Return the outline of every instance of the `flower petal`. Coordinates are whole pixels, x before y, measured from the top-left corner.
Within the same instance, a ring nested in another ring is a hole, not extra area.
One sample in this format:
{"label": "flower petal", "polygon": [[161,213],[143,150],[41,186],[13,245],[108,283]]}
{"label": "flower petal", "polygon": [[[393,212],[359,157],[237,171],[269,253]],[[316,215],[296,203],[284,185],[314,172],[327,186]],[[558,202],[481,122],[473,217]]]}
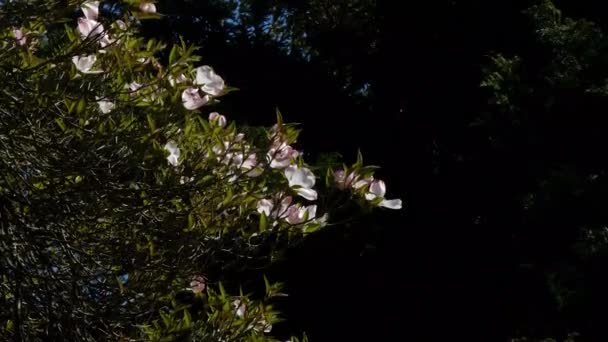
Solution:
{"label": "flower petal", "polygon": [[144,13],[156,13],[156,7],[154,3],[153,3],[142,1],[139,6],[140,11]]}
{"label": "flower petal", "polygon": [[201,97],[199,92],[197,88],[187,88],[182,93],[182,101],[185,108],[189,110],[194,110],[199,108],[206,104],[209,100],[208,96]]}
{"label": "flower petal", "polygon": [[114,109],[115,105],[113,102],[104,100],[101,100],[97,101],[100,110],[103,114],[107,114],[109,113]]}
{"label": "flower petal", "polygon": [[268,217],[271,213],[273,209],[274,205],[271,200],[265,199],[263,199],[258,201],[257,206],[257,210],[259,213],[263,213]]}
{"label": "flower petal", "polygon": [[219,96],[223,91],[225,87],[224,80],[218,75],[214,71],[210,66],[205,65],[196,69],[196,77],[195,84],[202,86],[201,90],[206,93],[213,96]]}
{"label": "flower petal", "polygon": [[99,1],[87,1],[89,2],[85,2],[81,7],[82,12],[83,11],[84,16],[88,19],[93,20],[97,20],[99,11],[98,6],[99,8]]}
{"label": "flower petal", "polygon": [[304,198],[308,200],[316,200],[317,198],[317,193],[314,189],[304,188],[299,188],[295,190],[297,194]]}
{"label": "flower petal", "polygon": [[402,209],[402,201],[399,199],[394,199],[390,200],[382,200],[378,205],[378,206],[383,207],[390,209],[394,209],[399,210],[397,209]]}
{"label": "flower petal", "polygon": [[376,181],[372,181],[369,188],[369,192],[377,197],[384,197],[384,196],[386,192],[386,188],[385,183],[381,180],[374,180]]}

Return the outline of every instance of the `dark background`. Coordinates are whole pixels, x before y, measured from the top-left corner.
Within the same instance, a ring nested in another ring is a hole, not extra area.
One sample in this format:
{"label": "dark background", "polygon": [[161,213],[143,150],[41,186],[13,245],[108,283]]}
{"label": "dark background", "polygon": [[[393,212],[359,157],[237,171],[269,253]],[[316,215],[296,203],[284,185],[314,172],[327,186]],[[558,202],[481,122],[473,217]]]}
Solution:
{"label": "dark background", "polygon": [[[198,44],[203,60],[240,91],[228,96],[218,110],[232,119],[249,124],[273,124],[275,107],[280,109],[286,121],[302,123],[303,131],[299,144],[311,161],[322,152],[338,151],[351,163],[360,148],[367,163],[383,166],[378,175],[387,181],[388,197],[404,199],[404,211],[381,211],[351,224],[333,227],[290,251],[287,260],[268,272],[271,279],[286,280],[289,300],[282,304],[287,321],[274,329],[279,334],[306,332],[312,341],[414,341],[467,340],[504,341],[519,336],[565,338],[569,333],[580,332],[582,341],[605,341],[608,336],[605,252],[590,254],[584,229],[601,229],[607,221],[606,196],[607,187],[604,115],[608,115],[605,98],[583,95],[583,81],[565,86],[542,78],[559,50],[539,42],[532,19],[522,12],[537,1],[375,1],[371,0],[301,1],[158,1],[163,20],[143,23],[146,35],[174,43],[181,34],[187,42]],[[492,105],[492,93],[479,86],[493,53],[522,57],[526,64],[521,81],[535,91],[507,115]],[[600,1],[555,1],[564,17],[585,18],[606,26],[606,12]],[[580,77],[602,79],[606,71],[599,67]],[[598,52],[593,65],[606,65],[605,55]],[[284,23],[268,29],[271,18]]]}

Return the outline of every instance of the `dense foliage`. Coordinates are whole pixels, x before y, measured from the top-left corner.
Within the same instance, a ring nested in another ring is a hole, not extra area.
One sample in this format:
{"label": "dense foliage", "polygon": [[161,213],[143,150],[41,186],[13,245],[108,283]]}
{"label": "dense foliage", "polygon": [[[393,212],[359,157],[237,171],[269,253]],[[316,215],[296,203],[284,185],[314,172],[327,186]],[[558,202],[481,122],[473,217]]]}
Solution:
{"label": "dense foliage", "polygon": [[[283,123],[280,113],[273,128],[240,127],[212,109],[233,91],[210,66],[200,64],[193,47],[183,42],[170,47],[137,34],[142,22],[158,18],[154,3],[131,1],[109,4],[51,1],[17,1],[2,3],[0,70],[2,82],[0,97],[0,211],[0,307],[0,336],[17,340],[108,340],[112,339],[253,341],[272,340],[272,325],[280,320],[271,300],[283,296],[280,284],[272,284],[263,277],[263,270],[288,247],[334,222],[348,219],[356,212],[378,207],[401,209],[401,200],[385,199],[386,185],[372,176],[375,168],[363,166],[361,158],[348,168],[330,159],[322,165],[308,165],[295,145],[299,132],[294,125]],[[246,294],[247,287],[256,281],[265,285],[265,291]]]}

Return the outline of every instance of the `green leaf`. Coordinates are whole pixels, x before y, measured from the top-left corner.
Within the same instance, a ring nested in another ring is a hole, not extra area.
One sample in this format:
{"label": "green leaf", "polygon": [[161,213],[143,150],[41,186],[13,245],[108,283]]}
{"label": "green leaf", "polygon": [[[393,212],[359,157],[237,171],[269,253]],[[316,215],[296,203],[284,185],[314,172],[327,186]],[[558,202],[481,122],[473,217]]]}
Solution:
{"label": "green leaf", "polygon": [[195,217],[193,212],[190,212],[188,216],[188,230],[192,230],[195,224]]}
{"label": "green leaf", "polygon": [[66,130],[66,126],[63,120],[63,118],[56,118],[55,121],[60,128],[65,132]]}
{"label": "green leaf", "polygon": [[283,118],[281,113],[279,109],[277,108],[276,107],[276,112],[277,124],[279,127],[282,126],[283,122]]}
{"label": "green leaf", "polygon": [[86,107],[86,102],[84,98],[80,98],[76,106],[76,113],[78,114],[83,113]]}
{"label": "green leaf", "polygon": [[171,50],[169,57],[169,65],[171,65],[175,62],[177,57],[178,49],[177,45],[174,45]]}
{"label": "green leaf", "polygon": [[190,314],[188,310],[186,309],[184,309],[184,315],[183,320],[185,327],[186,328],[190,328],[192,323],[192,319]]}
{"label": "green leaf", "polygon": [[157,131],[156,130],[156,124],[151,114],[149,112],[146,116],[147,118],[148,124],[150,128],[151,132]]}
{"label": "green leaf", "polygon": [[260,216],[259,225],[259,231],[262,232],[266,230],[267,230],[268,225],[268,221],[266,216],[265,213],[262,212]]}

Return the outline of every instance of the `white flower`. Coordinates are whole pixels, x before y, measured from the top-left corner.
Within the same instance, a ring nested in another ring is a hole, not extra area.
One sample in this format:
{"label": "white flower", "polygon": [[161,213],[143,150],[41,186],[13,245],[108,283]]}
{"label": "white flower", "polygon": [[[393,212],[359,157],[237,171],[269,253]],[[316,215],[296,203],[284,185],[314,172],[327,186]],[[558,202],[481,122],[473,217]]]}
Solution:
{"label": "white flower", "polygon": [[234,141],[236,142],[240,142],[244,139],[245,135],[243,133],[239,133],[235,136]]}
{"label": "white flower", "polygon": [[220,114],[216,112],[213,112],[209,114],[209,121],[212,122],[217,122],[217,123],[220,127],[224,127],[225,126],[227,122],[225,116],[221,115]]}
{"label": "white flower", "polygon": [[181,185],[192,182],[194,179],[194,177],[191,177],[181,176],[179,181]]}
{"label": "white flower", "polygon": [[[259,213],[263,213],[268,217],[278,218],[283,219],[288,217],[293,210],[298,209],[291,205],[293,200],[291,196],[286,196],[281,199],[279,206],[275,208],[275,204],[272,200],[268,199],[262,199],[258,201],[257,206],[257,210]],[[280,193],[279,197],[283,195]]]}
{"label": "white flower", "polygon": [[103,25],[95,20],[86,18],[78,18],[78,29],[82,37],[86,38],[92,35],[92,36],[103,34],[104,30]]}
{"label": "white flower", "polygon": [[239,299],[235,299],[232,303],[232,305],[235,310],[236,315],[240,318],[242,318],[245,316],[246,310],[246,304]]}
{"label": "white flower", "polygon": [[372,177],[368,177],[360,180],[358,180],[353,184],[353,188],[355,189],[359,189],[369,185],[373,182],[374,178]]}
{"label": "white flower", "polygon": [[265,319],[260,319],[262,320],[257,321],[255,325],[253,327],[254,330],[258,332],[262,331],[265,333],[270,333],[272,329],[272,325],[267,323]]}
{"label": "white flower", "polygon": [[144,13],[156,13],[156,8],[155,4],[150,2],[142,1],[139,6],[140,11]]}
{"label": "white flower", "polygon": [[185,108],[189,110],[194,110],[199,108],[208,103],[210,99],[207,95],[201,97],[198,88],[186,88],[182,93],[182,101]]}
{"label": "white flower", "polygon": [[201,293],[205,290],[206,286],[206,278],[203,276],[195,276],[190,283],[190,289],[195,293]]}
{"label": "white flower", "polygon": [[263,213],[268,217],[270,216],[272,211],[274,207],[274,205],[272,201],[268,199],[262,199],[258,201],[257,206],[257,210],[260,214]]}
{"label": "white flower", "polygon": [[177,78],[173,78],[173,76],[169,75],[168,78],[168,80],[171,86],[173,87],[177,84],[183,83],[187,81],[187,79],[184,74],[180,74]]}
{"label": "white flower", "polygon": [[336,183],[337,187],[341,190],[345,190],[349,188],[357,181],[358,177],[355,173],[356,172],[351,172],[347,175],[345,171],[341,170],[338,170],[334,172],[334,180]]}
{"label": "white flower", "polygon": [[109,113],[114,109],[115,105],[113,102],[105,100],[101,100],[100,98],[97,98],[97,103],[101,112],[104,114],[108,114]]}
{"label": "white flower", "polygon": [[78,70],[83,73],[88,74],[96,74],[104,72],[101,70],[91,70],[96,61],[97,60],[95,55],[83,55],[81,56],[74,56],[73,55],[72,60],[77,69]]}
{"label": "white flower", "polygon": [[104,48],[114,43],[115,41],[115,40],[110,38],[107,34],[105,34],[100,38],[99,42],[101,47]]}
{"label": "white flower", "polygon": [[291,146],[284,143],[279,143],[278,145],[274,144],[270,149],[267,155],[270,162],[270,168],[284,168],[288,166],[292,163],[292,159],[296,158],[299,154],[297,150],[293,149]]}
{"label": "white flower", "polygon": [[143,85],[135,81],[132,82],[126,85],[127,88],[133,92],[136,92],[143,87]]}
{"label": "white flower", "polygon": [[26,44],[27,42],[27,38],[22,29],[14,29],[13,32],[13,34],[18,44],[22,46]]}
{"label": "white flower", "polygon": [[178,166],[179,164],[179,159],[181,152],[176,143],[172,141],[168,141],[164,147],[164,149],[168,151],[169,152],[169,156],[167,158],[168,163],[172,165],[173,166]]}
{"label": "white flower", "polygon": [[291,224],[299,224],[315,218],[316,214],[317,207],[316,205],[312,205],[304,207],[295,205],[290,207],[288,211],[288,215],[286,221]]}
{"label": "white flower", "polygon": [[119,19],[120,20],[116,20],[115,23],[114,23],[117,28],[121,30],[126,30],[127,28],[127,26],[125,22]]}
{"label": "white flower", "polygon": [[300,168],[295,165],[287,167],[284,171],[284,173],[288,181],[290,187],[297,187],[295,190],[297,194],[306,199],[311,200],[317,200],[317,192],[312,188],[315,183],[315,177],[313,173],[309,169],[305,168]]}
{"label": "white flower", "polygon": [[225,85],[224,80],[218,75],[214,71],[210,66],[205,65],[200,67],[196,69],[196,77],[195,84],[202,86],[201,89],[204,92],[213,96],[219,96],[223,92]]}
{"label": "white flower", "polygon": [[386,192],[386,188],[385,183],[381,180],[373,180],[369,186],[369,190],[365,195],[366,200],[372,201],[380,197],[382,200],[378,205],[378,206],[387,208],[392,209],[402,209],[402,201],[399,199],[388,200],[384,199],[384,197]]}
{"label": "white flower", "polygon": [[254,154],[250,154],[242,163],[241,167],[246,170],[248,170],[249,171],[245,174],[250,177],[256,177],[262,174],[263,171],[259,164],[257,160],[257,156]]}
{"label": "white flower", "polygon": [[81,7],[82,10],[87,20],[88,19],[93,20],[97,20],[99,11],[98,6],[99,8],[99,1],[86,1]]}

